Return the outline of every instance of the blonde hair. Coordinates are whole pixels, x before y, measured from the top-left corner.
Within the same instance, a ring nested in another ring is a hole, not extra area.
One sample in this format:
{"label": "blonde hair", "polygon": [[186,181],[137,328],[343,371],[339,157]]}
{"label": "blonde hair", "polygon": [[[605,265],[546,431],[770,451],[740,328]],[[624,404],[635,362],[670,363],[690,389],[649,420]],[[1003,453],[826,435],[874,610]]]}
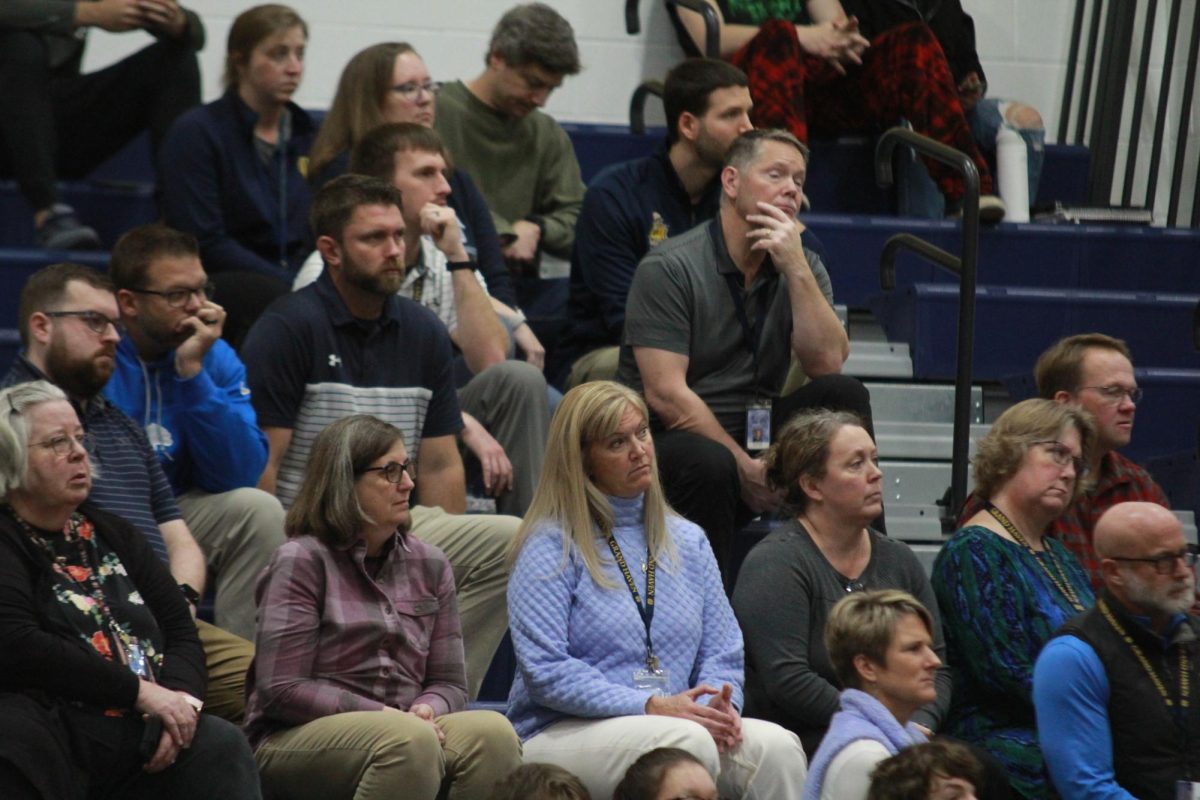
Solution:
{"label": "blonde hair", "polygon": [[[608,535],[613,527],[613,512],[608,499],[588,476],[587,451],[590,444],[614,433],[627,410],[633,408],[648,422],[648,410],[640,395],[626,386],[610,381],[594,381],[577,386],[566,394],[554,417],[550,428],[546,455],[539,484],[513,544],[509,562],[514,561],[531,535],[546,523],[558,524],[564,530],[562,569],[566,564],[572,547],[578,552],[594,581],[600,586],[611,587],[615,584],[602,573],[600,551],[597,540]],[[656,461],[651,463],[651,482],[645,493],[644,524],[648,549],[656,558],[669,564],[674,558],[675,550],[668,531],[666,517],[675,513],[666,502],[661,486]]]}
{"label": "blonde hair", "polygon": [[57,386],[45,380],[37,380],[11,386],[0,391],[0,501],[6,501],[13,490],[21,488],[25,480],[28,462],[30,428],[27,416],[34,407],[50,402],[67,400],[65,393]]}
{"label": "blonde hair", "polygon": [[850,593],[834,605],[826,622],[825,633],[825,644],[834,672],[844,687],[861,689],[863,682],[853,660],[859,655],[864,655],[873,663],[886,667],[886,654],[894,636],[897,623],[904,617],[914,615],[920,619],[932,638],[935,624],[931,612],[909,593],[894,589]]}

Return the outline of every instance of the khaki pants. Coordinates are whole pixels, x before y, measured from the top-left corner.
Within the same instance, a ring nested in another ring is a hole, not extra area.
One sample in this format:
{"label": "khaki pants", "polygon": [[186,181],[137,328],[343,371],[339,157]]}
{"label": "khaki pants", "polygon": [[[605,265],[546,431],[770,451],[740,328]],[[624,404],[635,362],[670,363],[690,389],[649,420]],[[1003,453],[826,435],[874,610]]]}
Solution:
{"label": "khaki pants", "polygon": [[254,655],[254,646],[251,642],[201,620],[197,620],[196,624],[205,655],[208,674],[208,685],[204,711],[237,724],[242,722],[245,705],[245,683],[247,672]]}
{"label": "khaki pants", "polygon": [[510,724],[502,715],[488,711],[465,711],[436,718],[446,737],[440,747],[431,725],[413,715],[388,711],[337,713],[273,735],[259,746],[256,755],[265,794],[298,800],[434,800],[446,784],[450,800],[488,800],[496,783],[521,764],[520,744]]}
{"label": "khaki pants", "polygon": [[525,763],[540,762],[556,764],[578,775],[594,798],[611,798],[615,787],[631,764],[644,753],[660,747],[678,747],[694,755],[715,778],[721,796],[761,800],[800,800],[807,772],[807,761],[799,740],[794,734],[773,723],[742,718],[743,741],[736,749],[721,755],[710,733],[699,724],[689,720],[655,715],[640,715],[593,720],[573,718],[552,724],[524,743]]}
{"label": "khaki pants", "polygon": [[573,364],[564,388],[568,390],[583,383],[598,380],[615,380],[619,366],[619,347],[603,347],[587,353],[576,360]]}

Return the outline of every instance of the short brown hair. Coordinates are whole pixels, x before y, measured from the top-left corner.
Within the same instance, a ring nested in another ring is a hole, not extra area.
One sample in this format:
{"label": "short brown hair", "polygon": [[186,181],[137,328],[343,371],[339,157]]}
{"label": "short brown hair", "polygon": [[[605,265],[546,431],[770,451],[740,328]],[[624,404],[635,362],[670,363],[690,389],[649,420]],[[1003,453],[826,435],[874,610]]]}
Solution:
{"label": "short brown hair", "polygon": [[1093,348],[1108,349],[1119,353],[1132,363],[1132,358],[1127,344],[1122,340],[1100,333],[1086,333],[1066,337],[1056,342],[1040,355],[1034,368],[1034,374],[1038,395],[1045,399],[1054,399],[1055,394],[1061,390],[1074,395],[1081,387],[1083,363],[1087,350]]}
{"label": "short brown hair", "polygon": [[784,502],[789,512],[797,515],[803,513],[809,502],[808,496],[799,485],[800,478],[806,476],[817,482],[825,476],[831,441],[840,429],[847,426],[866,427],[860,417],[851,412],[817,409],[798,414],[785,425],[764,457],[767,478],[772,488],[784,490]]}
{"label": "short brown hair", "polygon": [[314,197],[310,211],[310,223],[315,237],[328,236],[339,242],[349,221],[359,207],[374,205],[387,206],[391,205],[402,211],[402,195],[390,182],[378,178],[350,173],[331,180]]}
{"label": "short brown hair", "polygon": [[614,791],[612,800],[655,800],[667,771],[676,765],[682,763],[693,763],[705,768],[703,763],[692,753],[681,748],[659,747],[644,753],[630,765]]}
{"label": "short brown hair", "polygon": [[572,773],[557,765],[545,763],[527,763],[515,769],[505,778],[497,782],[490,796],[492,800],[591,800],[590,794],[580,779]]}
{"label": "short brown hair", "polygon": [[984,778],[982,766],[965,745],[943,739],[937,739],[902,749],[899,753],[878,763],[871,774],[872,781],[866,800],[928,800],[934,777],[957,778],[967,781],[976,789],[980,787]]}
{"label": "short brown hair", "polygon": [[145,288],[149,267],[156,259],[166,257],[199,257],[199,247],[197,239],[191,234],[176,230],[160,223],[154,223],[134,228],[120,237],[111,252],[108,273],[116,289],[128,289]]}
{"label": "short brown hair", "polygon": [[741,134],[734,140],[726,154],[725,166],[734,168],[741,172],[757,161],[761,154],[763,144],[768,141],[779,142],[793,147],[801,153],[807,167],[809,163],[810,149],[794,135],[787,130],[775,128],[765,128],[747,131]]}
{"label": "short brown hair", "polygon": [[440,154],[445,159],[449,160],[441,138],[433,128],[414,123],[390,123],[375,127],[353,147],[349,161],[349,171],[391,182],[395,168],[395,157],[398,153],[410,151]]}
{"label": "short brown hair", "polygon": [[862,654],[876,664],[886,667],[886,654],[893,638],[898,621],[905,616],[914,615],[921,620],[932,638],[935,624],[931,612],[909,593],[893,589],[850,593],[834,605],[826,622],[825,642],[829,657],[837,677],[844,687],[862,689],[862,680],[853,660]]}
{"label": "short brown hair", "polygon": [[[1088,463],[1097,438],[1095,425],[1090,414],[1080,407],[1040,398],[1034,398],[1017,403],[1001,414],[987,434],[977,442],[973,465],[976,496],[989,499],[1009,480],[1015,475],[1025,454],[1034,442],[1054,440],[1067,425],[1074,425],[1079,433],[1082,460]],[[1087,489],[1088,483],[1082,476],[1077,476],[1072,497],[1072,502]]]}
{"label": "short brown hair", "polygon": [[295,10],[285,5],[275,4],[263,4],[248,9],[237,16],[231,26],[228,33],[223,82],[226,87],[237,87],[239,82],[238,65],[244,61],[248,61],[253,49],[262,41],[272,35],[298,26],[303,30],[306,40],[308,36],[308,26]]}
{"label": "short brown hair", "polygon": [[532,63],[556,75],[576,75],[581,69],[578,49],[572,26],[564,17],[548,5],[537,1],[516,6],[505,13],[494,27],[485,58],[485,64],[489,63],[491,55],[499,55],[510,68]]}
{"label": "short brown hair", "polygon": [[79,281],[97,289],[113,292],[113,284],[108,276],[91,267],[69,262],[61,262],[41,268],[27,279],[21,291],[18,309],[18,323],[21,340],[24,347],[28,348],[30,341],[29,319],[34,312],[52,310],[62,299],[71,281]]}
{"label": "short brown hair", "polygon": [[403,442],[403,434],[398,428],[371,415],[353,415],[336,421],[321,431],[314,440],[302,484],[285,519],[285,532],[289,537],[312,535],[331,548],[344,548],[354,542],[363,526],[372,523],[359,504],[355,490],[356,481],[363,471],[398,442]]}

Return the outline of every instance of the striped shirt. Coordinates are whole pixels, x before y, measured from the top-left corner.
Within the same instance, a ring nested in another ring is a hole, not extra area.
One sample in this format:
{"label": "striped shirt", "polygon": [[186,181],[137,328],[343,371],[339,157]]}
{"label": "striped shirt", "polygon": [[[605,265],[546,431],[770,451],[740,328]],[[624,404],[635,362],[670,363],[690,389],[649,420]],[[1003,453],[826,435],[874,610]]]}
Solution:
{"label": "striped shirt", "polygon": [[[168,561],[167,549],[158,525],[182,518],[171,487],[141,427],[100,394],[87,401],[85,407],[71,400],[84,427],[93,440],[89,453],[95,472],[92,490],[88,499],[103,509],[128,521],[143,534],[161,559]],[[16,361],[3,381],[4,386],[30,381],[49,378],[22,355]]]}
{"label": "striped shirt", "polygon": [[397,295],[388,299],[378,320],[358,320],[351,315],[326,272],[313,284],[279,299],[259,318],[245,340],[241,354],[246,365],[252,400],[260,425],[292,430],[292,440],[278,470],[276,493],[286,508],[297,494],[315,436],[329,424],[352,414],[369,413],[397,426],[403,432],[406,449],[417,459],[422,438],[457,434],[463,425],[454,384],[452,348],[445,328],[431,312]]}
{"label": "striped shirt", "polygon": [[[409,267],[398,293],[420,304],[435,313],[451,334],[456,330],[458,321],[453,282],[453,275],[447,268],[448,261],[444,253],[438,250],[430,236],[422,236],[420,254],[417,263]],[[485,280],[479,271],[475,269],[474,276],[486,294],[488,289]]]}

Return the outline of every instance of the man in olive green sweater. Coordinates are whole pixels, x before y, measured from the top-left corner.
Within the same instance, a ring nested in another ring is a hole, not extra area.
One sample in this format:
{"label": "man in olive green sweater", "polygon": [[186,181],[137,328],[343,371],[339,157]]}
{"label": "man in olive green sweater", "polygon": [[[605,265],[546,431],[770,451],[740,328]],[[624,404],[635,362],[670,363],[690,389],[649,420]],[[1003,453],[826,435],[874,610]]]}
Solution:
{"label": "man in olive green sweater", "polygon": [[[472,81],[446,84],[437,100],[436,127],[456,165],[470,173],[487,199],[510,266],[531,273],[544,254],[564,260],[569,259],[574,240],[574,228],[585,190],[572,144],[557,122],[539,110],[567,75],[575,75],[582,69],[571,23],[544,3],[530,3],[509,9],[494,28],[483,72]],[[564,277],[546,269],[543,264],[542,277]]]}

